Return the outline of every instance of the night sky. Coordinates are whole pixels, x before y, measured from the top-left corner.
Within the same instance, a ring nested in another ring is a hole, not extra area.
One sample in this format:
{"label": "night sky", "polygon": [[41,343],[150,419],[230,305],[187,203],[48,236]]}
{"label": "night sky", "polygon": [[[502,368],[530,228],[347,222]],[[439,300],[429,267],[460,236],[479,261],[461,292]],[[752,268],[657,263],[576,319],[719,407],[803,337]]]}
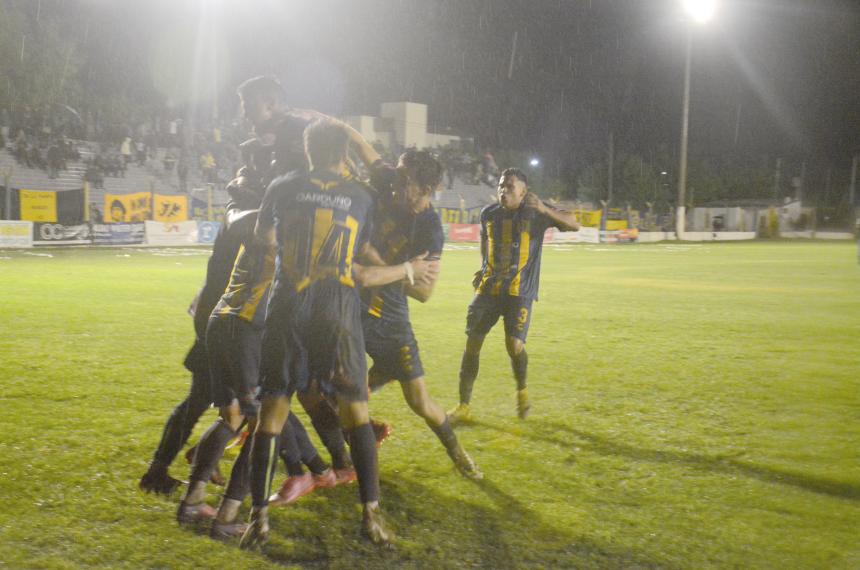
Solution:
{"label": "night sky", "polygon": [[[232,2],[140,2],[128,33],[138,37],[164,93],[175,103],[183,103],[181,83],[191,78],[206,85],[218,83],[222,109],[235,109],[234,85],[255,74],[274,74],[283,80],[291,103],[339,115],[376,114],[383,101],[409,100],[429,104],[431,129],[474,135],[482,146],[527,150],[572,169],[604,155],[610,128],[620,151],[645,154],[662,145],[675,152],[679,135],[686,22],[681,19],[679,2],[666,0],[259,0]],[[722,2],[712,22],[695,28],[690,146],[692,156],[757,156],[832,162],[841,168],[860,147],[860,2],[852,0],[737,0]],[[515,32],[517,49],[510,65]]]}

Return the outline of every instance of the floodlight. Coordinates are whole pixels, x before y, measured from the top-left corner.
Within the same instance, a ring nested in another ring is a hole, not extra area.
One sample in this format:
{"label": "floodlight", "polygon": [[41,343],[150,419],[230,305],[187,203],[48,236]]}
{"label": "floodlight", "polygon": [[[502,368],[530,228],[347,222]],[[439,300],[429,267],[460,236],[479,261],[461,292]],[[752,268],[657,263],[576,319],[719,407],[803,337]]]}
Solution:
{"label": "floodlight", "polygon": [[716,0],[682,0],[683,6],[686,13],[692,20],[698,23],[704,23],[711,19],[716,9]]}
{"label": "floodlight", "polygon": [[530,161],[530,165],[533,167],[535,167],[539,166],[540,162],[538,158],[532,158]]}

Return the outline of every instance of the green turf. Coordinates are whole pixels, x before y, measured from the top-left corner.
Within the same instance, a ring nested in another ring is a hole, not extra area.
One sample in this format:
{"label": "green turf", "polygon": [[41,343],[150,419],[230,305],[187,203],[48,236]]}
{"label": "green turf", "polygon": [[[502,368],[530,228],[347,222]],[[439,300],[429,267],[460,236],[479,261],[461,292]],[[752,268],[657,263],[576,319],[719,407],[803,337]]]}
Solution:
{"label": "green turf", "polygon": [[[540,302],[535,306],[529,342],[532,414],[525,423],[515,419],[514,388],[499,326],[487,339],[472,403],[478,422],[457,432],[487,476],[479,485],[457,477],[432,433],[405,406],[397,386],[390,386],[370,401],[373,413],[394,423],[394,436],[380,450],[383,506],[400,539],[394,552],[379,551],[359,538],[356,486],[321,491],[273,514],[274,541],[260,554],[213,542],[201,533],[177,528],[173,518],[177,500],[140,494],[136,488],[170,410],[186,393],[189,377],[180,364],[193,335],[185,310],[204,274],[205,250],[91,249],[0,251],[0,430],[0,568],[130,567],[171,568],[378,567],[617,567],[856,568],[860,566],[860,275],[855,244],[806,242],[686,245],[572,246],[546,249]],[[475,248],[446,252],[442,277],[433,300],[412,310],[431,392],[446,409],[457,403],[457,380],[471,273],[478,267]],[[186,477],[189,467],[178,461],[173,472]],[[215,416],[208,411],[197,433]]]}

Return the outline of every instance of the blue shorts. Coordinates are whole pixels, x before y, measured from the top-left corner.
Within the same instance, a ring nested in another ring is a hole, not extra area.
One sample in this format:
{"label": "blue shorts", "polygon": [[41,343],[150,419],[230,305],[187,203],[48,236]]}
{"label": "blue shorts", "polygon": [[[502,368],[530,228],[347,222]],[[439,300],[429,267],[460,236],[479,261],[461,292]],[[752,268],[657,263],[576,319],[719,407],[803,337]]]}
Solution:
{"label": "blue shorts", "polygon": [[525,297],[502,295],[497,296],[481,294],[477,294],[468,308],[467,315],[466,334],[470,336],[476,335],[483,336],[489,333],[500,317],[503,317],[506,336],[516,338],[525,343],[529,327],[533,299]]}
{"label": "blue shorts", "polygon": [[369,315],[365,313],[362,319],[365,341],[366,352],[374,361],[369,373],[370,388],[373,392],[392,380],[407,382],[423,376],[424,372],[420,357],[417,343],[411,325],[408,321],[387,321]]}
{"label": "blue shorts", "polygon": [[308,390],[314,381],[324,393],[338,396],[348,401],[366,401],[368,397],[366,359],[361,321],[361,309],[357,290],[330,279],[313,283],[299,293],[288,293],[271,299],[268,306],[262,345],[262,396],[290,396],[297,391],[303,392]]}
{"label": "blue shorts", "polygon": [[224,407],[238,401],[242,414],[248,417],[255,417],[259,411],[259,379],[262,331],[245,320],[232,316],[212,316],[208,323],[206,335],[206,346],[209,360],[213,401],[215,406]]}

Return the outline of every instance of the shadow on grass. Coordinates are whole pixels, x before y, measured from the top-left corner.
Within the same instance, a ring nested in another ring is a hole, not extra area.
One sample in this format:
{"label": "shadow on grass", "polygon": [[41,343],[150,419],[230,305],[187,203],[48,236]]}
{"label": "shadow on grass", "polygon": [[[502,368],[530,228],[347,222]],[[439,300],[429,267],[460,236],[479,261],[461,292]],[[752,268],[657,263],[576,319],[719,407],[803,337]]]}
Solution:
{"label": "shadow on grass", "polygon": [[261,554],[274,563],[312,568],[400,568],[405,567],[436,568],[487,567],[498,569],[528,567],[625,568],[664,568],[667,563],[649,560],[640,554],[619,548],[609,548],[546,523],[519,501],[490,481],[474,483],[474,501],[443,495],[415,480],[386,477],[381,484],[382,505],[388,521],[397,534],[397,543],[394,549],[379,549],[359,537],[360,510],[356,503],[356,488],[338,488],[272,512],[272,538]]}
{"label": "shadow on grass", "polygon": [[[775,483],[792,486],[811,492],[854,501],[860,500],[860,486],[776,468],[759,466],[735,459],[711,456],[701,454],[659,450],[637,447],[613,441],[601,436],[572,428],[560,423],[549,421],[531,422],[528,429],[522,431],[522,436],[562,446],[579,446],[589,448],[599,454],[621,456],[640,461],[683,464],[697,469],[727,474],[739,474],[768,483]],[[509,429],[485,422],[475,422],[475,425],[509,433],[514,433]],[[577,438],[575,442],[560,436],[563,431]]]}

